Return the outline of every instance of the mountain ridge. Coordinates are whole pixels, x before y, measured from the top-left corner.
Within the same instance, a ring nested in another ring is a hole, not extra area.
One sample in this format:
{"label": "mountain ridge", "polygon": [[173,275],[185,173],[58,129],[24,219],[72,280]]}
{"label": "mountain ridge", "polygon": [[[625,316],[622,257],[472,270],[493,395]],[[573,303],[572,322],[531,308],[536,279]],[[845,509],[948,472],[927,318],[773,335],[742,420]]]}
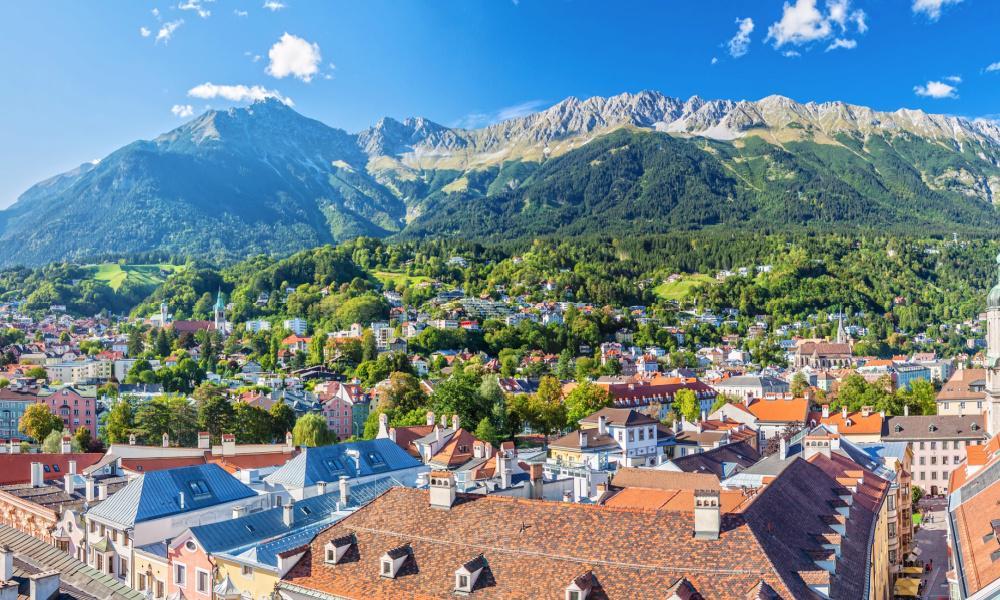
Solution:
{"label": "mountain ridge", "polygon": [[[928,224],[919,212],[922,201],[936,222],[959,229],[990,227],[992,217],[984,209],[1000,199],[1000,127],[996,123],[906,109],[887,112],[841,102],[801,103],[777,94],[753,101],[681,99],[650,91],[584,99],[571,97],[538,112],[475,129],[450,128],[423,117],[385,118],[354,134],[302,115],[276,100],[206,112],[157,137],[128,144],[99,161],[47,179],[31,187],[0,215],[0,265],[27,264],[95,255],[163,250],[226,258],[261,252],[282,254],[359,235],[466,235],[483,238],[485,229],[476,221],[494,210],[507,216],[508,238],[540,232],[511,211],[530,206],[535,219],[561,214],[568,232],[587,229],[576,221],[619,209],[592,201],[593,215],[560,198],[550,182],[560,179],[544,166],[557,158],[580,152],[591,143],[622,129],[665,137],[659,145],[635,137],[633,143],[643,148],[621,173],[565,161],[583,178],[595,170],[627,187],[650,180],[649,165],[679,177],[672,185],[686,187],[685,176],[707,185],[698,197],[711,204],[693,227],[725,223],[721,207],[738,195],[746,218],[774,213],[773,205],[791,206],[789,224],[820,215],[824,223],[839,223],[836,213],[802,206],[802,193],[817,195],[810,202],[824,202],[823,194],[841,194],[828,202],[848,208],[842,222],[857,222],[866,198],[905,223]],[[658,183],[659,196],[620,194],[647,218],[685,226],[680,210],[703,212],[691,196],[679,203],[664,202],[675,191]],[[606,152],[589,160],[617,162]],[[533,213],[540,205],[554,212]]]}

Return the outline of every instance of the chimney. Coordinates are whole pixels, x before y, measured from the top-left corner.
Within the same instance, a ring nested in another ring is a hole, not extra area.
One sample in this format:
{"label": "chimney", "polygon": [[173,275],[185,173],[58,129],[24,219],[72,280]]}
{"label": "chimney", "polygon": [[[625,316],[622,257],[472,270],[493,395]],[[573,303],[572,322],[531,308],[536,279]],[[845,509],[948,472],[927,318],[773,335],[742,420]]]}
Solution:
{"label": "chimney", "polygon": [[908,405],[904,404],[904,416],[908,417],[909,415],[909,409]]}
{"label": "chimney", "polygon": [[45,571],[29,575],[30,600],[50,600],[59,596],[60,576],[59,571],[52,570],[50,571]]}
{"label": "chimney", "polygon": [[21,449],[20,443],[17,439],[11,438],[9,441],[9,454],[19,454]]}
{"label": "chimney", "polygon": [[587,434],[585,430],[579,430],[579,447],[582,449],[587,448],[588,444]]}
{"label": "chimney", "polygon": [[430,473],[429,496],[429,500],[431,508],[436,508],[448,510],[453,506],[456,499],[456,492],[454,476],[450,471],[433,471]]}
{"label": "chimney", "polygon": [[328,484],[324,481],[318,481],[316,485],[317,485],[317,495],[325,495],[327,492],[327,488]]}
{"label": "chimney", "polygon": [[70,460],[69,459],[68,464],[69,473],[73,475],[77,475],[77,461],[75,460]]}
{"label": "chimney", "polygon": [[0,581],[10,581],[14,575],[13,565],[14,551],[7,545],[5,544],[0,547],[0,570]]}
{"label": "chimney", "polygon": [[824,419],[828,419],[829,417],[829,406],[827,405],[823,405],[822,410],[822,418]]}
{"label": "chimney", "polygon": [[784,461],[787,457],[787,446],[788,446],[786,438],[781,435],[779,445],[779,458]]}
{"label": "chimney", "polygon": [[19,593],[19,583],[15,580],[10,580],[6,581],[0,581],[0,600],[17,600],[20,598]]}
{"label": "chimney", "polygon": [[68,435],[64,435],[61,437],[60,454],[68,454],[72,453],[72,437]]}
{"label": "chimney", "polygon": [[529,465],[530,487],[530,499],[543,499],[544,480],[543,476],[544,468],[541,463],[533,463]]}
{"label": "chimney", "polygon": [[43,470],[42,463],[38,462],[33,462],[29,465],[31,469],[30,474],[30,479],[31,487],[36,488],[43,486]]}
{"label": "chimney", "polygon": [[570,490],[566,490],[563,492],[563,496],[562,498],[564,503],[572,503],[573,501],[573,492]]}
{"label": "chimney", "polygon": [[598,428],[599,434],[604,435],[607,433],[607,417],[604,415],[598,415]]}
{"label": "chimney", "polygon": [[129,437],[128,441],[129,445],[135,445],[136,443],[136,438],[135,434],[130,434]]}
{"label": "chimney", "polygon": [[67,495],[72,495],[75,489],[75,487],[72,474],[66,474],[64,477],[64,490]]}
{"label": "chimney", "polygon": [[379,414],[379,430],[376,438],[383,438],[390,437],[390,433],[388,425],[388,415],[384,412]]}
{"label": "chimney", "polygon": [[234,434],[222,434],[221,438],[222,440],[222,452],[223,456],[232,456],[236,454],[236,443]]}
{"label": "chimney", "polygon": [[282,518],[283,524],[287,527],[291,527],[294,522],[294,507],[295,503],[294,499],[289,499],[288,503],[282,506]]}
{"label": "chimney", "polygon": [[447,426],[447,419],[446,415],[442,414],[440,417],[440,427],[442,428],[446,428]]}
{"label": "chimney", "polygon": [[457,414],[453,414],[452,419],[452,429],[456,431],[459,429],[460,421],[459,417]]}
{"label": "chimney", "polygon": [[845,406],[842,406],[841,413],[842,419],[846,421],[848,417],[848,408],[845,404]]}
{"label": "chimney", "polygon": [[201,449],[206,450],[210,449],[210,432],[198,432],[198,448]]}
{"label": "chimney", "polygon": [[97,484],[98,500],[102,501],[107,499],[108,487],[107,483],[102,483]]}
{"label": "chimney", "polygon": [[95,501],[95,482],[92,476],[85,476],[85,498],[88,503]]}
{"label": "chimney", "polygon": [[237,519],[242,517],[246,515],[246,506],[235,506],[232,510],[232,519]]}
{"label": "chimney", "polygon": [[435,422],[435,416],[433,411],[428,411],[426,414],[426,425],[429,426],[433,426]]}
{"label": "chimney", "polygon": [[715,540],[719,538],[721,523],[720,490],[694,490],[694,535],[695,539]]}
{"label": "chimney", "polygon": [[505,452],[496,455],[497,465],[500,481],[500,488],[505,489],[509,488],[511,484],[511,457]]}
{"label": "chimney", "polygon": [[350,484],[347,476],[343,475],[339,479],[339,489],[340,501],[343,506],[347,506],[349,502],[350,494]]}
{"label": "chimney", "polygon": [[162,447],[165,447],[163,448],[169,447],[169,437],[168,433],[164,432],[162,435]]}

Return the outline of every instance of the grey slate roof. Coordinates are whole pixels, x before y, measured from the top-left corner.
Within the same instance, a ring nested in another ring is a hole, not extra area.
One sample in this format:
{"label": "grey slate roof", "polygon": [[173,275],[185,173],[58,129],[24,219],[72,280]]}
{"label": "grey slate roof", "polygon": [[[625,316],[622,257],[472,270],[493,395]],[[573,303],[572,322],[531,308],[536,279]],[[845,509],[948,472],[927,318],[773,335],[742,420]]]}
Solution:
{"label": "grey slate roof", "polygon": [[101,600],[141,600],[145,597],[139,592],[133,590],[115,577],[98,571],[57,548],[27,534],[4,525],[0,525],[0,543],[8,546],[15,552],[15,579],[39,572],[51,570],[60,571],[60,599]]}
{"label": "grey slate roof", "polygon": [[[256,492],[215,464],[205,464],[145,473],[135,478],[118,492],[89,511],[92,516],[127,527],[142,522],[256,496]],[[183,509],[180,499],[183,494]]]}
{"label": "grey slate roof", "polygon": [[265,481],[272,486],[278,484],[290,487],[308,487],[320,482],[335,483],[342,475],[352,478],[391,473],[399,470],[418,467],[422,464],[390,439],[373,439],[309,448],[303,448],[300,454],[266,477]]}
{"label": "grey slate roof", "polygon": [[916,416],[892,416],[885,419],[885,428],[883,432],[883,440],[981,439],[986,439],[983,415],[918,415]]}
{"label": "grey slate roof", "polygon": [[735,442],[700,453],[696,453],[673,459],[674,465],[686,472],[712,473],[721,479],[727,478],[742,470],[752,466],[760,460],[761,454],[745,442]]}
{"label": "grey slate roof", "polygon": [[[302,528],[306,528],[327,522],[334,512],[345,507],[340,505],[339,485],[331,485],[333,492],[295,502],[293,528],[286,527],[283,521],[283,507],[278,507],[214,523],[194,527],[190,530],[207,553],[219,553],[225,550],[233,550]],[[402,484],[391,477],[384,477],[350,487],[347,508],[353,509],[364,505],[390,488]]]}

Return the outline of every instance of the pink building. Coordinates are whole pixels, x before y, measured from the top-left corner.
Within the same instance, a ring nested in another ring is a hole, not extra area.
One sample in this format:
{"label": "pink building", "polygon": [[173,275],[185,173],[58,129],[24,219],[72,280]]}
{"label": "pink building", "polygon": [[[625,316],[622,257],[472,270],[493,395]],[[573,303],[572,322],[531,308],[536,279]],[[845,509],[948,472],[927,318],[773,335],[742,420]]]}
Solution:
{"label": "pink building", "polygon": [[81,426],[88,429],[93,439],[97,438],[96,398],[83,395],[70,385],[59,389],[40,391],[37,397],[37,402],[48,406],[52,413],[58,416],[63,420],[65,433],[75,433]]}
{"label": "pink building", "polygon": [[209,555],[189,529],[173,540],[168,547],[167,556],[167,562],[169,566],[169,579],[167,583],[167,597],[177,597],[187,599],[203,598],[207,600],[212,599],[214,565],[210,559]]}
{"label": "pink building", "polygon": [[344,383],[331,381],[317,385],[314,390],[323,406],[322,413],[326,420],[329,429],[336,433],[341,440],[347,439],[353,435],[362,436],[365,421],[369,411],[369,398],[358,383]]}

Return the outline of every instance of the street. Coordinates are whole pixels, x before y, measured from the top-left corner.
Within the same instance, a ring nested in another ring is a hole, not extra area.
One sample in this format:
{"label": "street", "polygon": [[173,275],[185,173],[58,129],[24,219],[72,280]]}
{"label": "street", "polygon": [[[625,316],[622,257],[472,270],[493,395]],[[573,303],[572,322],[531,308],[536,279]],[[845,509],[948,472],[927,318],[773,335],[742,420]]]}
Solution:
{"label": "street", "polygon": [[922,579],[925,585],[921,598],[927,599],[947,599],[949,595],[946,574],[948,570],[946,512],[947,499],[936,499],[921,500],[920,506],[924,514],[924,519],[923,523],[915,535],[916,544],[920,551],[919,559],[932,564],[932,569],[930,573],[926,573]]}

